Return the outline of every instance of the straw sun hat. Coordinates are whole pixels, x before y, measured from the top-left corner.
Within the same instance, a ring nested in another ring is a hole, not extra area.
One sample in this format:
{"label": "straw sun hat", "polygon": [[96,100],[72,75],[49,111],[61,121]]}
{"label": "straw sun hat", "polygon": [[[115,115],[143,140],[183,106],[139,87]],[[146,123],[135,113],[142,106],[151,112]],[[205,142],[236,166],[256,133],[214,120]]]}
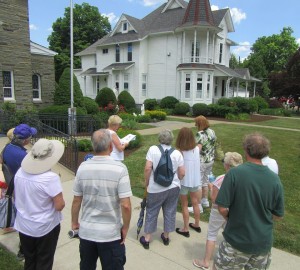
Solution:
{"label": "straw sun hat", "polygon": [[26,172],[32,174],[40,174],[45,172],[49,170],[59,161],[62,156],[64,152],[64,144],[57,140],[39,139],[34,145],[29,153],[26,155],[21,164],[22,169]]}

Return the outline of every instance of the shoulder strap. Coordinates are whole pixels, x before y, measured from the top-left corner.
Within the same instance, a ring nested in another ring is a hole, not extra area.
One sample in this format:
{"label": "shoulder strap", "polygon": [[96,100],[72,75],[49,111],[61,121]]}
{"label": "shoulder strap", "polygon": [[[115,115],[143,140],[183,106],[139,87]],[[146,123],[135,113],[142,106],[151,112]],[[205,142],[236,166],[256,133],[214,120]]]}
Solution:
{"label": "shoulder strap", "polygon": [[161,152],[162,156],[164,153],[164,151],[162,146],[161,145],[157,145],[157,146]]}

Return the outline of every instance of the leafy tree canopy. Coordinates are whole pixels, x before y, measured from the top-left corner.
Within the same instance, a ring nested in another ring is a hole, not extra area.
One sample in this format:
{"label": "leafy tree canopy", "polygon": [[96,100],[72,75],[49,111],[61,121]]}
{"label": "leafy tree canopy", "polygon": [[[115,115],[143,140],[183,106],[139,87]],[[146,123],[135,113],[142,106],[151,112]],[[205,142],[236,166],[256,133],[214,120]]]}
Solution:
{"label": "leafy tree canopy", "polygon": [[[74,54],[78,53],[97,41],[111,31],[111,26],[107,17],[100,14],[97,7],[91,6],[87,3],[82,3],[82,5],[76,4],[73,9],[73,42]],[[70,66],[70,7],[66,7],[63,18],[58,18],[53,24],[52,26],[53,32],[48,36],[49,48],[59,54],[55,56],[56,81],[58,81],[64,69]],[[80,68],[80,61],[79,57],[74,57],[74,68]]]}
{"label": "leafy tree canopy", "polygon": [[[252,73],[251,66],[252,65],[264,65],[264,68],[262,67],[259,69],[266,69],[267,75],[272,72],[277,72],[285,69],[286,64],[288,60],[296,51],[298,49],[298,45],[296,41],[296,38],[292,36],[293,32],[292,28],[288,27],[284,27],[280,34],[274,34],[268,37],[264,36],[256,40],[251,49],[252,53],[250,54],[245,62],[246,68],[247,66]],[[257,68],[252,67],[253,71]],[[263,75],[265,78],[265,74],[260,74]]]}

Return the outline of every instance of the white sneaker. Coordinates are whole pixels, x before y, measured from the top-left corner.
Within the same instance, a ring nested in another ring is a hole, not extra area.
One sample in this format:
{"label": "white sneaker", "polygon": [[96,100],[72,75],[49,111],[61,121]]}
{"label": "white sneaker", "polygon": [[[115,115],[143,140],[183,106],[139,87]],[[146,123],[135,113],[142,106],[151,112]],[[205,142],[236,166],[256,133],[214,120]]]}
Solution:
{"label": "white sneaker", "polygon": [[209,206],[209,201],[207,199],[203,199],[202,198],[201,203],[204,208],[208,208],[210,205]]}
{"label": "white sneaker", "polygon": [[[188,207],[188,211],[191,213],[193,213],[194,212],[193,207]],[[200,213],[203,213],[203,208],[201,204],[199,204]]]}

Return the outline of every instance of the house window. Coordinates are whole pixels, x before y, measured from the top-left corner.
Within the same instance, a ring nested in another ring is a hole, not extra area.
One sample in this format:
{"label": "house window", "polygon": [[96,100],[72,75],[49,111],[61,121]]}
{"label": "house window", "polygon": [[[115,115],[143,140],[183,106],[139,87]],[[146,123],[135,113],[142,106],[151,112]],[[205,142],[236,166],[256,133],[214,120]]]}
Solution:
{"label": "house window", "polygon": [[190,74],[186,74],[185,77],[185,98],[190,98],[191,82],[191,76]]}
{"label": "house window", "polygon": [[108,48],[105,48],[102,50],[103,54],[108,54]]}
{"label": "house window", "polygon": [[201,74],[197,74],[197,87],[196,94],[196,98],[203,98],[203,75]]}
{"label": "house window", "polygon": [[37,74],[33,74],[32,77],[32,82],[33,96],[33,100],[41,100],[41,80],[39,75]]}
{"label": "house window", "polygon": [[208,74],[207,79],[207,91],[206,98],[211,98],[210,95],[211,81],[211,76],[212,75]]}
{"label": "house window", "polygon": [[132,61],[132,43],[128,43],[128,61]]}
{"label": "house window", "polygon": [[127,22],[123,22],[122,31],[123,32],[128,32],[128,23]]}
{"label": "house window", "polygon": [[14,93],[13,76],[13,72],[9,71],[4,71],[2,72],[3,80],[3,95],[4,99],[14,99]]}
{"label": "house window", "polygon": [[115,48],[116,52],[115,50],[116,54],[116,62],[120,62],[120,47],[118,43]]}
{"label": "house window", "polygon": [[117,92],[118,94],[119,92],[119,74],[115,74],[115,88]]}
{"label": "house window", "polygon": [[129,88],[129,74],[124,74],[124,90],[127,90],[128,92]]}
{"label": "house window", "polygon": [[219,50],[220,48],[219,57],[219,63],[222,63],[223,47],[223,45],[224,44],[220,43],[220,47]]}
{"label": "house window", "polygon": [[214,96],[217,96],[218,92],[218,78],[215,78],[215,83],[214,92]]}
{"label": "house window", "polygon": [[[198,40],[196,43],[196,47],[195,49],[194,42],[192,42],[192,46],[191,61],[194,62],[199,62],[200,48],[200,44]],[[194,57],[195,55],[195,59],[194,61]],[[196,50],[196,51],[193,50],[197,49]]]}
{"label": "house window", "polygon": [[97,65],[97,55],[95,55],[94,58],[94,63],[96,67]]}
{"label": "house window", "polygon": [[147,76],[148,75],[144,74],[142,76],[142,96],[145,97],[146,97],[147,93]]}

